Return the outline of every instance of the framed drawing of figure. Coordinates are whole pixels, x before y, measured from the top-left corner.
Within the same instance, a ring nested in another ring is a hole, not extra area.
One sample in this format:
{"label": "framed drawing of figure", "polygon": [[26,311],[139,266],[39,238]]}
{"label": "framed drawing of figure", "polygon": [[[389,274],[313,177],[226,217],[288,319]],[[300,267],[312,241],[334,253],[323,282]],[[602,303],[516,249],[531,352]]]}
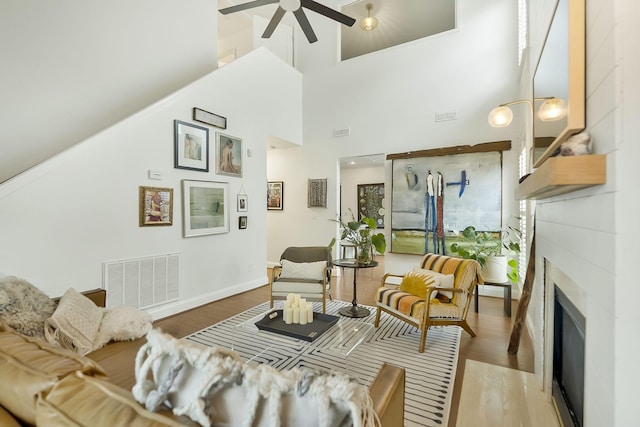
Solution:
{"label": "framed drawing of figure", "polygon": [[216,152],[217,156],[216,167],[216,173],[222,175],[226,175],[238,177],[242,177],[242,170],[243,166],[242,157],[242,139],[228,135],[223,134],[218,132],[216,140]]}

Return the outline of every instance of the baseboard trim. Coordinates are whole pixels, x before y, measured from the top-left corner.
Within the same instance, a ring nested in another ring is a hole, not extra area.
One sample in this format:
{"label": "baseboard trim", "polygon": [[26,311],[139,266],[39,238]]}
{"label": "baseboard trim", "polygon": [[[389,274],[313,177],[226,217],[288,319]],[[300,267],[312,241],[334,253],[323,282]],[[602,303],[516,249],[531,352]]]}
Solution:
{"label": "baseboard trim", "polygon": [[222,299],[244,292],[259,288],[269,282],[266,276],[247,282],[242,283],[194,297],[172,302],[161,306],[151,308],[147,310],[151,315],[154,321],[191,309]]}

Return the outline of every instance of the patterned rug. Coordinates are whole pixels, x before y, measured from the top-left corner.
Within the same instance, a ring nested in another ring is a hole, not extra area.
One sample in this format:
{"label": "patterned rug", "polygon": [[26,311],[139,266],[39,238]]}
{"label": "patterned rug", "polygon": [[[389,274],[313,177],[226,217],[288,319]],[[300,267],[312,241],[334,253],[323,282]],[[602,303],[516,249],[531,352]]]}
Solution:
{"label": "patterned rug", "polygon": [[[461,331],[459,327],[441,327],[431,328],[428,334],[425,352],[420,354],[418,350],[420,335],[417,329],[387,314],[382,312],[380,326],[374,332],[373,336],[361,344],[346,358],[317,348],[292,345],[286,346],[269,338],[270,333],[256,334],[245,331],[236,325],[268,310],[270,304],[266,302],[251,309],[190,335],[187,339],[204,345],[232,348],[246,360],[251,359],[266,348],[270,347],[251,362],[265,363],[280,369],[289,369],[297,366],[324,370],[346,372],[368,387],[384,362],[406,368],[405,405],[405,426],[446,426],[448,421],[457,363]],[[340,316],[337,310],[350,304],[340,301],[328,301],[326,313]],[[375,308],[368,307],[372,314],[359,320],[373,324],[375,319]],[[314,303],[314,311],[321,311],[321,303]]]}

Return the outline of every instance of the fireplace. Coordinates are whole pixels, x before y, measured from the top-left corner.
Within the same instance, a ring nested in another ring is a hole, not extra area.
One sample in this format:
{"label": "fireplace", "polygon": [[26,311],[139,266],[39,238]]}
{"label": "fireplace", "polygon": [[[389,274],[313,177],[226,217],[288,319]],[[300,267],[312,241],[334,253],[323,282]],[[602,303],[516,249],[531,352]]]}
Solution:
{"label": "fireplace", "polygon": [[558,286],[554,286],[553,323],[553,354],[552,377],[552,396],[558,412],[564,426],[583,426],[584,402],[585,335],[586,322],[585,318],[579,310],[562,291]]}

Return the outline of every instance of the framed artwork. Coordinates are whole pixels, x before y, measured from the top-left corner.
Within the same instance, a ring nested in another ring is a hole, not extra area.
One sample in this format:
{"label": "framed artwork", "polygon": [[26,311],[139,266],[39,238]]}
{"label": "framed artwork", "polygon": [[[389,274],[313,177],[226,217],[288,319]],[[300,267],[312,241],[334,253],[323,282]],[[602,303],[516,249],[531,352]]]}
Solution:
{"label": "framed artwork", "polygon": [[474,226],[478,231],[500,232],[501,228],[502,173],[501,169],[501,152],[491,151],[393,160],[392,169],[391,230],[393,238],[391,244],[391,252],[398,253],[423,254],[428,252],[448,254],[451,243],[457,242],[459,233],[468,226]]}
{"label": "framed artwork", "polygon": [[177,168],[209,172],[209,132],[207,128],[184,122],[178,120],[174,120],[174,141],[175,145],[174,154],[174,167]]}
{"label": "framed artwork", "polygon": [[245,194],[238,194],[237,197],[237,211],[240,212],[244,212],[248,211],[248,196]]}
{"label": "framed artwork", "polygon": [[327,179],[308,179],[308,207],[326,207],[327,203]]}
{"label": "framed artwork", "polygon": [[216,135],[216,153],[217,157],[216,166],[216,173],[222,175],[226,175],[238,177],[242,177],[242,140],[236,137],[223,134],[218,132]]}
{"label": "framed artwork", "polygon": [[218,182],[187,180],[183,180],[183,207],[184,229],[184,237],[190,237],[204,235],[224,233],[229,232],[229,206],[227,202],[228,198],[228,183]]}
{"label": "framed artwork", "polygon": [[267,189],[267,210],[283,210],[283,181],[277,181],[275,182],[268,182]]}
{"label": "framed artwork", "polygon": [[240,216],[239,219],[239,229],[246,229],[247,227],[247,216]]}
{"label": "framed artwork", "polygon": [[139,186],[139,226],[169,226],[173,224],[173,188],[163,188]]}
{"label": "framed artwork", "polygon": [[384,202],[385,190],[384,183],[378,183],[374,184],[361,184],[357,185],[358,208],[359,218],[363,216],[369,217],[375,220],[377,228],[384,228],[384,216],[385,212],[384,207]]}
{"label": "framed artwork", "polygon": [[194,107],[193,110],[193,120],[208,124],[222,129],[226,129],[227,125],[227,120],[226,118],[210,112]]}

